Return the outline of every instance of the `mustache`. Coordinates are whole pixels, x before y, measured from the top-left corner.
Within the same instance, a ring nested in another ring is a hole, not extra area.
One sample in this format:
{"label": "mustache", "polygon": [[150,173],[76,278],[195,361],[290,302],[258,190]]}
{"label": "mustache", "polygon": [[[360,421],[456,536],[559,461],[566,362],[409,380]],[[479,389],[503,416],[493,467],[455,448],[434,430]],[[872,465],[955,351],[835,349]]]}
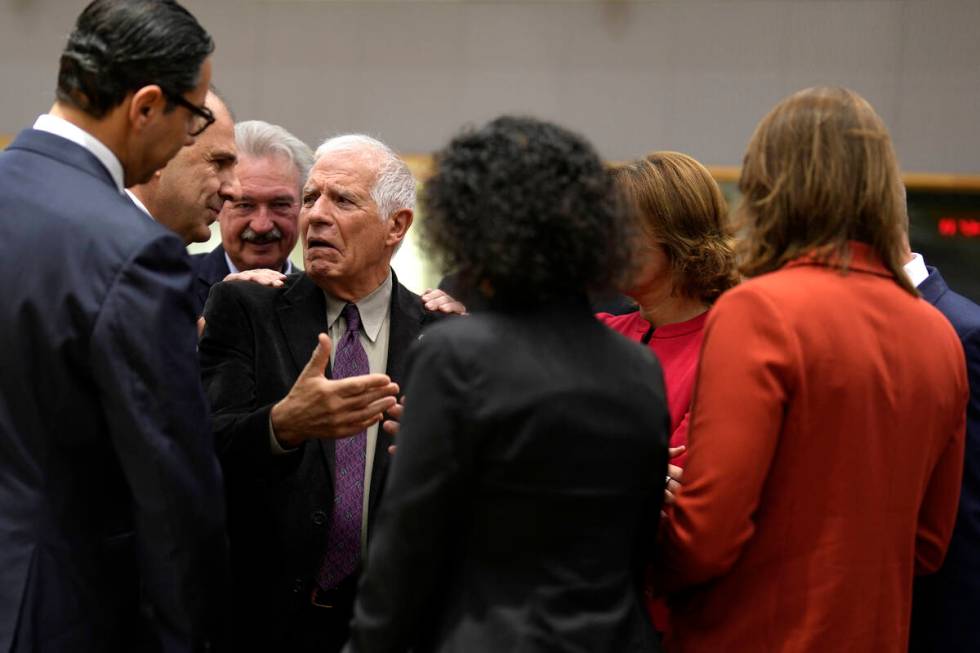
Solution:
{"label": "mustache", "polygon": [[250,226],[242,231],[240,235],[241,240],[254,244],[259,245],[277,242],[283,238],[282,232],[277,227],[273,226],[271,230],[262,234],[257,234]]}

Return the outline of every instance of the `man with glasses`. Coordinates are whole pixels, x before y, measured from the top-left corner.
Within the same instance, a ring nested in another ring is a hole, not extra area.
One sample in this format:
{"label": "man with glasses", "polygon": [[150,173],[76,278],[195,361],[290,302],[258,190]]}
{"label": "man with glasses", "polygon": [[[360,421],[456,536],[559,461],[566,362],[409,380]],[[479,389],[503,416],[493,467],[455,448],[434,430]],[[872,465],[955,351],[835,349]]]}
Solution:
{"label": "man with glasses", "polygon": [[95,0],[81,14],[61,56],[55,105],[0,155],[0,238],[4,244],[0,273],[7,283],[0,309],[0,342],[4,342],[0,380],[0,651],[209,651],[218,635],[217,594],[226,580],[227,564],[223,491],[198,370],[193,310],[187,295],[192,276],[183,243],[172,232],[143,214],[122,190],[146,182],[212,121],[204,104],[211,73],[212,40],[191,14],[173,0]]}
{"label": "man with glasses", "polygon": [[[195,117],[192,131],[198,134],[193,144],[183,148],[146,183],[131,187],[130,192],[136,202],[156,220],[173,231],[187,244],[194,242],[206,242],[211,236],[210,226],[217,218],[227,200],[231,200],[239,191],[235,170],[237,156],[236,152],[233,117],[224,103],[212,89],[206,96],[205,106],[200,107],[187,103]],[[196,313],[200,314],[200,307],[196,307]]]}

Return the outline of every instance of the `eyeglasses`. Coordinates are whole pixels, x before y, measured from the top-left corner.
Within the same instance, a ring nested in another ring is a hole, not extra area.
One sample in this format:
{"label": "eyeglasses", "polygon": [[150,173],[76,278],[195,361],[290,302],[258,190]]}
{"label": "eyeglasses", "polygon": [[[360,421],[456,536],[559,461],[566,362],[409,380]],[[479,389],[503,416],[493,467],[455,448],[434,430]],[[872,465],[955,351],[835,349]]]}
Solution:
{"label": "eyeglasses", "polygon": [[187,109],[193,116],[193,121],[188,134],[194,138],[204,132],[216,119],[212,111],[206,107],[195,105],[181,95],[165,91],[165,95],[173,102]]}

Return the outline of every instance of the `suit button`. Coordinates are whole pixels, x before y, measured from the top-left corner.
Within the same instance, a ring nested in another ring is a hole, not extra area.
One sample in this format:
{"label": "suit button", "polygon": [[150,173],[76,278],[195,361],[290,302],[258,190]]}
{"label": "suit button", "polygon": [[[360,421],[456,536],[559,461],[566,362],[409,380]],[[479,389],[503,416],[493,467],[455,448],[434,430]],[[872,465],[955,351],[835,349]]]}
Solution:
{"label": "suit button", "polygon": [[303,592],[305,584],[302,578],[295,578],[294,581],[292,591],[297,594],[299,594]]}
{"label": "suit button", "polygon": [[313,523],[318,526],[321,526],[325,524],[327,519],[325,512],[320,510],[317,510],[312,513],[311,518]]}

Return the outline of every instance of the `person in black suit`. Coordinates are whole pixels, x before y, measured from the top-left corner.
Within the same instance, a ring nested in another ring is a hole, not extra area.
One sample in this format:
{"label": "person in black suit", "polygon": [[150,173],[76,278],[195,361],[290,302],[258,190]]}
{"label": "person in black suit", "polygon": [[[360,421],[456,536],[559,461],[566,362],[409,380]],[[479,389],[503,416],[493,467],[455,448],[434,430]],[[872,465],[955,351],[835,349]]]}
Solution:
{"label": "person in black suit", "polygon": [[0,651],[198,651],[220,644],[219,589],[226,579],[227,555],[221,486],[195,354],[196,336],[187,290],[192,279],[183,243],[170,231],[150,219],[125,196],[123,187],[144,182],[209,125],[212,117],[202,106],[211,74],[212,40],[191,14],[173,1],[95,0],[81,14],[61,56],[56,103],[0,155],[0,236],[4,245],[0,274],[8,281],[0,311],[0,340],[3,344],[0,401]]}
{"label": "person in black suit", "polygon": [[196,303],[202,310],[212,286],[231,274],[260,269],[269,269],[269,285],[275,285],[294,270],[288,258],[297,241],[297,226],[302,189],[313,160],[313,154],[308,146],[282,127],[258,120],[238,122],[235,126],[235,142],[239,155],[237,171],[241,189],[236,197],[224,205],[219,223],[223,243],[210,252],[193,256],[196,279],[193,290]]}
{"label": "person in black suit", "polygon": [[666,470],[668,418],[660,366],[644,348],[610,331],[593,318],[586,290],[603,286],[623,268],[629,238],[601,162],[585,140],[561,128],[531,119],[504,117],[458,137],[436,157],[435,173],[425,186],[423,236],[447,264],[483,294],[488,308],[432,327],[411,351],[399,441],[359,590],[348,651],[565,651],[616,652],[660,649],[642,603],[642,574],[658,522]]}
{"label": "person in black suit", "polygon": [[980,306],[950,289],[937,268],[926,265],[921,255],[909,251],[905,271],[924,298],[941,312],[953,326],[963,345],[966,361],[970,395],[967,407],[965,461],[956,522],[943,565],[936,573],[915,578],[909,649],[912,653],[966,653],[976,651],[980,645],[980,569]]}
{"label": "person in black suit", "polygon": [[419,335],[427,318],[419,298],[399,283],[389,261],[412,223],[416,183],[407,167],[386,145],[365,136],[349,135],[328,140],[316,151],[316,161],[304,188],[299,223],[307,272],[289,275],[281,288],[239,281],[215,284],[205,309],[206,327],[199,347],[203,376],[213,412],[215,436],[226,479],[234,586],[229,598],[233,605],[236,646],[244,650],[337,651],[346,642],[361,554],[387,475],[391,437],[377,426],[382,412],[394,406],[407,348]]}

